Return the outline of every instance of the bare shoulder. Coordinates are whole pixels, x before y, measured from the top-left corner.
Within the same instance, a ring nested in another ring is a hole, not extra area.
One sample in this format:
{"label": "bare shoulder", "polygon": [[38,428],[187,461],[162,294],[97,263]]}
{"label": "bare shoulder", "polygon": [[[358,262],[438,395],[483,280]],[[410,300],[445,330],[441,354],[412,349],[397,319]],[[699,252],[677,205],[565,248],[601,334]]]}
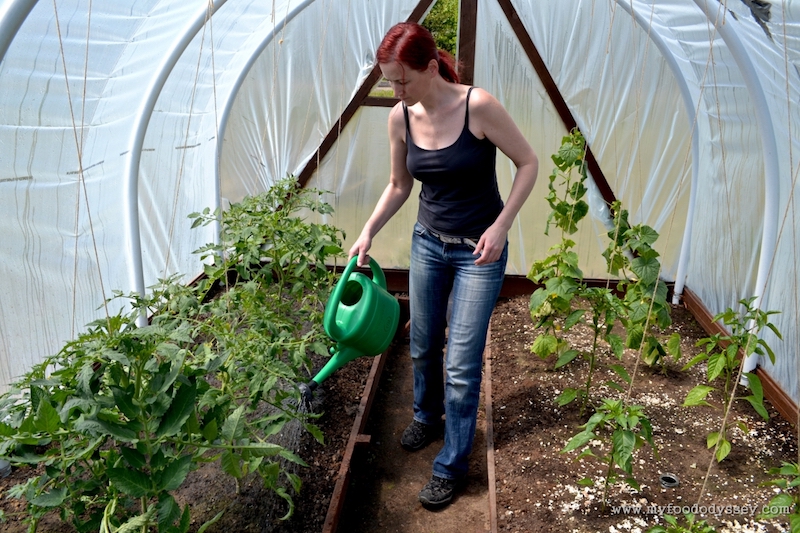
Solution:
{"label": "bare shoulder", "polygon": [[486,90],[479,87],[474,87],[469,96],[469,103],[470,113],[489,113],[503,108],[502,104],[498,101],[496,97]]}
{"label": "bare shoulder", "polygon": [[391,137],[398,136],[404,138],[405,125],[405,121],[402,102],[399,102],[394,105],[390,111],[388,122],[389,132]]}
{"label": "bare shoulder", "polygon": [[480,133],[479,137],[490,136],[490,132],[496,128],[500,128],[512,121],[512,119],[502,104],[498,101],[496,97],[484,89],[476,87],[472,90],[469,99],[470,127],[474,134]]}

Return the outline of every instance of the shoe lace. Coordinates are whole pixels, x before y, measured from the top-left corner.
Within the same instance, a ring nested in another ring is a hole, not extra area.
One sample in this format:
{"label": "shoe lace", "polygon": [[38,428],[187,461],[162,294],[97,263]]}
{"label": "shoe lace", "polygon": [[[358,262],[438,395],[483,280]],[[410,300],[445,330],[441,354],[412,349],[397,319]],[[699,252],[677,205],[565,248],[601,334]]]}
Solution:
{"label": "shoe lace", "polygon": [[452,482],[450,480],[438,477],[433,477],[429,484],[431,492],[434,494],[440,493],[444,493],[450,490]]}

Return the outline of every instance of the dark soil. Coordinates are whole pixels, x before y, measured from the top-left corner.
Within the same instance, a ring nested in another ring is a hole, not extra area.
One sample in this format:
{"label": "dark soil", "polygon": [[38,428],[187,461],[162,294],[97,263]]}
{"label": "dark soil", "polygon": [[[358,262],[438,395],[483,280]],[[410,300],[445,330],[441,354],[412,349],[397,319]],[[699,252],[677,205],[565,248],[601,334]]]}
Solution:
{"label": "dark soil", "polygon": [[[642,405],[653,426],[657,456],[646,446],[635,452],[633,475],[640,485],[640,491],[618,482],[609,487],[605,509],[602,504],[605,467],[593,458],[576,459],[580,452],[560,453],[593,412],[581,414],[577,401],[559,408],[554,400],[565,387],[580,387],[586,380],[588,364],[578,359],[556,371],[553,360],[543,361],[529,351],[537,334],[528,311],[528,296],[501,301],[492,317],[491,342],[494,415],[494,432],[499,530],[513,532],[599,532],[642,531],[663,521],[663,514],[680,514],[679,506],[691,509],[719,531],[732,532],[788,531],[786,524],[755,520],[764,505],[775,495],[775,488],[760,484],[775,477],[766,472],[784,461],[798,461],[797,439],[794,428],[769,406],[770,420],[765,422],[746,401],[736,402],[731,419],[742,422],[747,431],[734,430],[730,455],[718,464],[705,444],[707,433],[718,430],[722,410],[710,407],[682,407],[687,392],[704,381],[705,366],[699,365],[684,372],[679,371],[698,351],[694,342],[708,336],[684,308],[676,305],[671,312],[673,324],[667,334],[677,331],[682,337],[682,360],[668,363],[665,369],[636,365],[637,353],[626,353],[622,362],[632,376],[631,403]],[[593,383],[600,384],[619,379],[607,369],[609,364],[619,363],[612,355],[603,354]],[[592,338],[585,329],[569,333],[569,344],[588,351]],[[605,386],[593,387],[592,403],[598,405],[602,398],[622,398],[624,394]],[[597,456],[608,452],[609,440],[602,433],[591,444]],[[670,473],[680,482],[676,488],[662,488],[659,475]],[[581,486],[577,482],[587,476],[594,481],[592,486]],[[711,397],[711,403],[719,405],[719,398]],[[621,506],[629,506],[627,515]]]}

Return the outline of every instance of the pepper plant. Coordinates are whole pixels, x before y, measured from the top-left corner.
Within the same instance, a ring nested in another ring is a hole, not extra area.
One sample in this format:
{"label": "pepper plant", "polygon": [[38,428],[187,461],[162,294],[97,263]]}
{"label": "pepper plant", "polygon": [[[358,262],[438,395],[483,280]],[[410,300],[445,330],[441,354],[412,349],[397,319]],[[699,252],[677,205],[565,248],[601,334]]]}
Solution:
{"label": "pepper plant", "polygon": [[[592,457],[606,465],[602,503],[602,508],[605,512],[609,486],[621,477],[628,484],[639,490],[639,485],[633,476],[633,461],[634,451],[648,443],[656,456],[657,452],[653,439],[652,427],[641,406],[631,405],[622,400],[604,399],[586,424],[582,425],[583,430],[571,438],[561,453],[582,449],[577,459]],[[592,478],[585,478],[578,483],[586,485],[594,485]],[[600,441],[601,446],[592,447],[596,441]]]}
{"label": "pepper plant", "polygon": [[[764,311],[753,306],[756,297],[740,300],[741,311],[730,308],[714,317],[714,322],[720,321],[729,328],[730,334],[719,333],[699,340],[695,345],[703,347],[703,351],[690,360],[685,366],[684,371],[702,362],[706,363],[706,384],[697,385],[687,394],[683,406],[713,405],[706,400],[711,391],[718,390],[722,400],[723,416],[723,423],[720,431],[710,433],[707,437],[707,447],[715,449],[715,457],[719,463],[730,453],[731,445],[728,435],[730,430],[737,425],[728,422],[728,411],[732,401],[739,398],[748,401],[754,409],[764,420],[768,420],[769,415],[764,405],[763,387],[756,373],[748,372],[741,374],[747,378],[747,386],[752,394],[740,397],[736,396],[740,366],[744,358],[754,354],[762,356],[766,354],[774,365],[775,354],[765,340],[757,336],[765,328],[770,329],[778,338],[782,338],[776,326],[769,321],[769,317],[778,311]],[[719,389],[713,387],[712,383],[720,383]],[[740,427],[743,431],[747,432],[747,427]]]}
{"label": "pepper plant", "polygon": [[777,487],[781,492],[771,499],[769,503],[764,507],[764,511],[758,516],[759,520],[770,520],[783,517],[789,525],[792,533],[800,532],[800,493],[797,489],[800,485],[800,463],[783,462],[781,466],[769,470],[770,474],[780,476],[765,483]]}
{"label": "pepper plant", "polygon": [[716,533],[716,529],[704,520],[698,520],[693,513],[685,513],[682,519],[673,515],[665,514],[663,517],[667,525],[657,525],[647,530],[647,533]]}

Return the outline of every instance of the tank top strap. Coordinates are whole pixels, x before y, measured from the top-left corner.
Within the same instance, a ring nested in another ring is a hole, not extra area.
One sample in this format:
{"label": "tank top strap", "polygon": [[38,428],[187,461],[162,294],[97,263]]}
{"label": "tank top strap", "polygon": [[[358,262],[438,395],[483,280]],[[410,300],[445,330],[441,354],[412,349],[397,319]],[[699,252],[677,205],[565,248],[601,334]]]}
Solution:
{"label": "tank top strap", "polygon": [[404,103],[403,102],[402,106],[404,114],[406,130],[407,135],[410,135],[410,129],[409,116],[406,104]]}
{"label": "tank top strap", "polygon": [[468,92],[466,98],[466,103],[465,124],[465,129],[468,129],[469,125],[469,98],[472,91],[474,87],[472,86],[468,88]]}

